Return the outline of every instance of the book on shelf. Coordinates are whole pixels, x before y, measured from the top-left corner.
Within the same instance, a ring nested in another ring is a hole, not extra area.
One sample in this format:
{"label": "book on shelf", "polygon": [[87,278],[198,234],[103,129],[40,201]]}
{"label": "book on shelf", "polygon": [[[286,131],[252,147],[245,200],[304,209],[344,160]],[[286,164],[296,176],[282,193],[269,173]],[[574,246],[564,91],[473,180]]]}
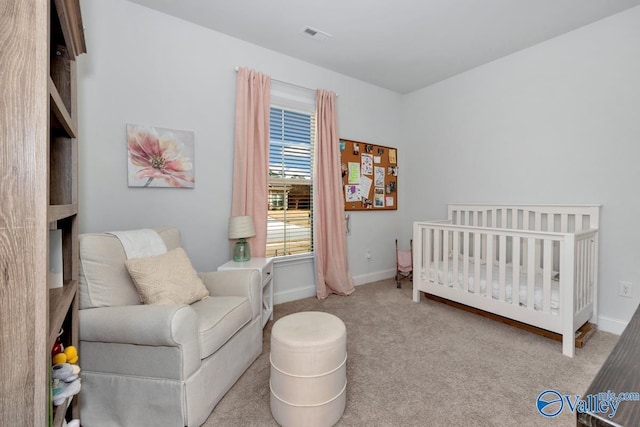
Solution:
{"label": "book on shelf", "polygon": [[58,229],[49,230],[49,269],[47,277],[48,285],[48,289],[58,288],[63,286],[63,272],[62,249],[62,230]]}

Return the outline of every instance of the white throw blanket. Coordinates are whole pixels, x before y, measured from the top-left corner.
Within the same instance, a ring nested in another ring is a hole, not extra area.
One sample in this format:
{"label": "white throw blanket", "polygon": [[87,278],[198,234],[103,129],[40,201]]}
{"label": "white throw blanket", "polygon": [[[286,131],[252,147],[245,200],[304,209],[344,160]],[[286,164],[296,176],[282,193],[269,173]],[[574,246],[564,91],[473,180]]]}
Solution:
{"label": "white throw blanket", "polygon": [[127,259],[138,258],[144,258],[163,254],[167,252],[167,248],[159,234],[155,231],[150,229],[138,229],[140,230],[119,231],[109,232],[109,234],[115,235],[120,241],[126,253]]}

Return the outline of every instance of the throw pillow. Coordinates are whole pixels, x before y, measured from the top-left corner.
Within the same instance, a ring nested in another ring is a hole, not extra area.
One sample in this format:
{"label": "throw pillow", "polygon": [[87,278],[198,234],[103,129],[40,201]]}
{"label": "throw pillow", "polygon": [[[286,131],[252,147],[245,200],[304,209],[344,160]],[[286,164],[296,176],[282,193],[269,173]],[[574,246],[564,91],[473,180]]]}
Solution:
{"label": "throw pillow", "polygon": [[180,247],[161,255],[144,258],[135,258],[126,260],[125,265],[134,282],[143,303],[161,305],[178,304],[176,305],[189,304],[198,301],[208,296],[209,292],[193,267],[184,249]]}

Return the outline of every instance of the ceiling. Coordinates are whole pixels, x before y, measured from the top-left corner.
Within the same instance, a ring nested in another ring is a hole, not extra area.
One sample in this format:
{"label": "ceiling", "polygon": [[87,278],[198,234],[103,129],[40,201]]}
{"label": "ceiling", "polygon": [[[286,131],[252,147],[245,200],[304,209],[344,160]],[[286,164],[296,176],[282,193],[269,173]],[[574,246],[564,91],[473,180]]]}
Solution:
{"label": "ceiling", "polygon": [[[139,0],[131,1],[232,36],[399,93],[407,93],[557,36],[640,4],[639,0],[341,0]],[[315,40],[302,33],[307,26],[329,33],[332,37],[324,41]]]}

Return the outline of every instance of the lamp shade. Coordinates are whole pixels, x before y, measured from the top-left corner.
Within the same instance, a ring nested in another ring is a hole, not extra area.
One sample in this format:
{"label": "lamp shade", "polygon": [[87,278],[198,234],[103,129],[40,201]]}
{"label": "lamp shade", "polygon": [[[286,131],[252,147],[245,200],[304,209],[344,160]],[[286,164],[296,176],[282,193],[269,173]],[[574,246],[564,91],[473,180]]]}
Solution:
{"label": "lamp shade", "polygon": [[256,234],[251,216],[237,216],[229,218],[229,228],[228,235],[229,239],[236,239],[252,237]]}

